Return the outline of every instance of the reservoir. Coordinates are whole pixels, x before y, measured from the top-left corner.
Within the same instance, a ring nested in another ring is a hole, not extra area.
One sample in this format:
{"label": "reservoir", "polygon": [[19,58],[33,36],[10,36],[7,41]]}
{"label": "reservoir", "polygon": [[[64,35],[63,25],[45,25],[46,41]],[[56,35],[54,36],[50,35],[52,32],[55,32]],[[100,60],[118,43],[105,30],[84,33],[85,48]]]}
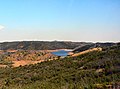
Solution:
{"label": "reservoir", "polygon": [[63,57],[67,56],[70,51],[66,50],[59,50],[51,53],[54,55],[59,56],[63,56]]}

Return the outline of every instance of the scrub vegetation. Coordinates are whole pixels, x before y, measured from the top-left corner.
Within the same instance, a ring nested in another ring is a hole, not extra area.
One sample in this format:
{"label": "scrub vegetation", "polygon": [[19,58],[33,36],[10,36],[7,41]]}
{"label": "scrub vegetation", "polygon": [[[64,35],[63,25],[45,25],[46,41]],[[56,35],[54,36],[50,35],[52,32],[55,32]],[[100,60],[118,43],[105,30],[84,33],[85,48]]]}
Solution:
{"label": "scrub vegetation", "polygon": [[46,61],[41,63],[17,67],[15,68],[0,68],[0,88],[3,89],[107,89],[111,88],[118,89],[120,88],[120,46],[119,44],[116,46],[109,47],[105,47],[104,46],[103,51],[95,51],[91,52],[75,57],[66,57],[58,60]]}

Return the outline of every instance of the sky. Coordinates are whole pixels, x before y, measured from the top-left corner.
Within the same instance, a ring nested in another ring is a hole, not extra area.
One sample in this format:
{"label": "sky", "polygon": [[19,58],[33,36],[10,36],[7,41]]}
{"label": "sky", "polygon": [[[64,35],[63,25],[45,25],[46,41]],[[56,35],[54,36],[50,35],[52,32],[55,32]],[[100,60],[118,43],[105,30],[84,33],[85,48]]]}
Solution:
{"label": "sky", "polygon": [[56,40],[61,41],[75,41],[96,42],[116,42],[120,41],[120,0],[0,0],[0,42],[11,41],[24,41],[28,40],[35,41],[52,41]]}

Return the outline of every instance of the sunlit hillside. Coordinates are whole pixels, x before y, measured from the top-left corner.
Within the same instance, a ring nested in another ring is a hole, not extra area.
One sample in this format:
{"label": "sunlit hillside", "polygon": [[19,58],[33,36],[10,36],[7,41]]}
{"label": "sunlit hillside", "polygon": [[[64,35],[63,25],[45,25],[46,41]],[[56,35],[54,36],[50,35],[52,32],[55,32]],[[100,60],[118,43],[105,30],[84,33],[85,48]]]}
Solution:
{"label": "sunlit hillside", "polygon": [[0,71],[0,79],[1,77],[0,83],[0,87],[3,89],[107,89],[112,88],[110,89],[116,88],[114,89],[119,89],[120,83],[120,54],[120,47],[119,45],[117,46],[107,47],[102,50],[104,51],[95,51],[91,52],[75,57],[67,57],[62,59],[50,61],[43,62],[38,64],[26,66],[15,68],[1,68]]}

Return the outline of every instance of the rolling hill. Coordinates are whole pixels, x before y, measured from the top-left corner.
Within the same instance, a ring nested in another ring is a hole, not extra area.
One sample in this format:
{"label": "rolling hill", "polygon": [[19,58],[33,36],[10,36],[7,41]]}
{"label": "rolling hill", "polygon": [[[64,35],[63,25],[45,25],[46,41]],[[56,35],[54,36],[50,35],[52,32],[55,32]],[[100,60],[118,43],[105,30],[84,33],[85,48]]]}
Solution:
{"label": "rolling hill", "polygon": [[76,47],[86,45],[91,44],[93,43],[80,42],[76,42],[62,41],[50,41],[52,42],[46,41],[23,41],[19,42],[6,42],[0,43],[0,50],[8,50],[9,49],[16,50],[20,49],[25,50],[46,50],[61,49],[74,49]]}
{"label": "rolling hill", "polygon": [[116,43],[97,43],[83,42],[77,42],[63,41],[19,41],[17,42],[6,42],[0,43],[0,50],[11,50],[9,49],[16,50],[48,50],[63,49],[74,49],[75,52],[77,50],[78,52],[78,49],[82,50],[80,51],[88,49],[92,47],[104,47],[116,45]]}
{"label": "rolling hill", "polygon": [[15,68],[0,68],[0,88],[3,89],[111,89],[119,89],[120,85],[120,46],[118,43],[116,46],[106,47],[101,51],[94,51],[75,57],[68,57],[57,60],[48,61],[40,63],[33,65],[28,65]]}

